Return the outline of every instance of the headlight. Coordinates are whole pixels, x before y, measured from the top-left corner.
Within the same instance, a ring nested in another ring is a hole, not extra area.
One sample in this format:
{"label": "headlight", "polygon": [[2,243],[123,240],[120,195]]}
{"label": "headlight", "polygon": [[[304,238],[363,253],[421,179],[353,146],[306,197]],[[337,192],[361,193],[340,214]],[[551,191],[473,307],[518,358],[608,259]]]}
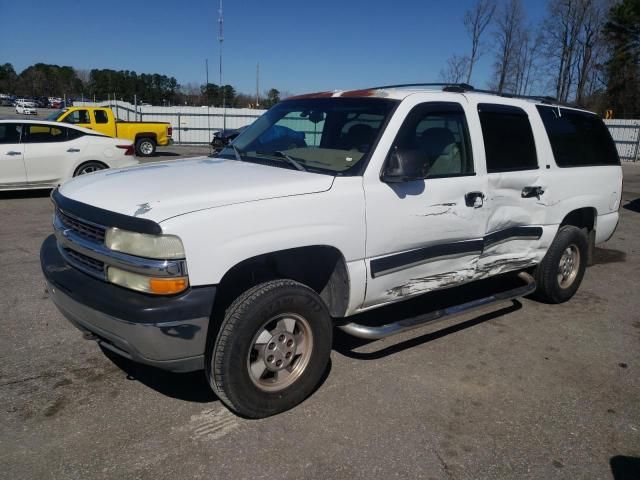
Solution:
{"label": "headlight", "polygon": [[105,243],[106,247],[112,250],[147,258],[158,259],[180,259],[185,258],[184,248],[181,239],[174,235],[154,235],[132,232],[115,228],[110,228],[106,230]]}
{"label": "headlight", "polygon": [[187,277],[159,278],[142,275],[124,270],[114,267],[108,267],[108,279],[111,283],[125,287],[130,289],[147,293],[162,295],[166,295],[178,293],[184,291],[189,285]]}

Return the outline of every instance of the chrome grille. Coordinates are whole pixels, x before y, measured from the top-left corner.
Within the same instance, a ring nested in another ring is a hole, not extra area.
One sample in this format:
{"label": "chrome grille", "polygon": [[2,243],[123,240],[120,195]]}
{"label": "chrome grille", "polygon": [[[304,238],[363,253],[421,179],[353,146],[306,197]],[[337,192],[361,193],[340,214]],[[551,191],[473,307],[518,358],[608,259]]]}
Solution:
{"label": "chrome grille", "polygon": [[71,263],[82,269],[91,271],[101,275],[105,274],[104,273],[104,262],[90,257],[79,252],[65,247],[62,248],[65,255]]}
{"label": "chrome grille", "polygon": [[79,235],[96,243],[104,243],[105,233],[105,228],[82,220],[68,214],[57,208],[57,215],[64,227],[70,229]]}

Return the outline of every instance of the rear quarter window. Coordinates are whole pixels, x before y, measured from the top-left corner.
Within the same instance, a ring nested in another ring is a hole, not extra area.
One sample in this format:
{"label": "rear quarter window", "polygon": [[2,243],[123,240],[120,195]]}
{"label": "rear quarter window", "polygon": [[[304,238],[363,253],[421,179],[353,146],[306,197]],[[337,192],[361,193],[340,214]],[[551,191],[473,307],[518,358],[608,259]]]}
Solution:
{"label": "rear quarter window", "polygon": [[576,167],[610,165],[620,165],[619,157],[613,140],[604,122],[595,114],[562,108],[538,105],[537,109],[543,122],[551,145],[556,164],[560,167]]}
{"label": "rear quarter window", "polygon": [[489,173],[529,170],[538,168],[537,156],[533,134],[527,113],[523,109],[513,106],[490,104],[479,104],[478,109],[486,155],[486,166]]}

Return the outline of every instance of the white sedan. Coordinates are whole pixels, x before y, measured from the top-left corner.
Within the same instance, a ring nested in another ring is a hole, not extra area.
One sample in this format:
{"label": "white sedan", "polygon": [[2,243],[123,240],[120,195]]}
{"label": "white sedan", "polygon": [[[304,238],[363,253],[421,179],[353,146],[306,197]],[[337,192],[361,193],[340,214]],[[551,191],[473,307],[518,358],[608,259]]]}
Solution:
{"label": "white sedan", "polygon": [[55,122],[28,120],[0,120],[0,190],[9,190],[43,188],[52,188],[73,177],[108,168],[115,168],[139,164],[134,157],[134,147],[130,140],[112,138],[85,128]]}
{"label": "white sedan", "polygon": [[31,115],[37,115],[37,111],[35,107],[36,106],[32,106],[25,104],[17,104],[15,108],[15,110],[17,114]]}

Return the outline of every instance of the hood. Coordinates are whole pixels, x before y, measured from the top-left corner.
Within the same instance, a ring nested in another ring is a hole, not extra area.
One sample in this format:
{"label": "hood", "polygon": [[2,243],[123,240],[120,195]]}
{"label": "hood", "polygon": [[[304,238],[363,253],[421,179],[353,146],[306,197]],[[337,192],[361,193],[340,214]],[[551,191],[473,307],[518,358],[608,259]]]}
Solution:
{"label": "hood", "polygon": [[104,170],[74,178],[60,187],[60,193],[68,198],[104,209],[127,215],[145,218],[159,222],[175,216],[199,210],[259,200],[321,192],[330,189],[335,177],[331,176],[259,164],[218,158],[200,157],[191,159],[152,163],[133,167]]}

